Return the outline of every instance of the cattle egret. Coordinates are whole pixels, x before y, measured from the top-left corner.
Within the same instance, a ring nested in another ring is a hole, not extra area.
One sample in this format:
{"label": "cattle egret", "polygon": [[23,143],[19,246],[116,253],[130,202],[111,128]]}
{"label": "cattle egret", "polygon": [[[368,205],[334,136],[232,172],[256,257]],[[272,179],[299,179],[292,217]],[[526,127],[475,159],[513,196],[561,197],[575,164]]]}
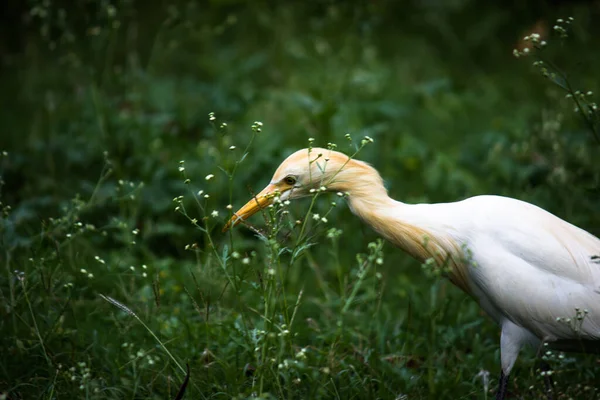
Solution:
{"label": "cattle egret", "polygon": [[319,148],[300,150],[291,155],[278,167],[269,185],[235,213],[224,229],[234,226],[273,202],[274,195],[277,191],[281,200],[304,197],[323,187],[328,191],[348,193],[349,209],[383,237],[421,262],[431,258],[448,269],[448,280],[477,300],[485,312],[501,327],[501,373],[496,399],[504,399],[510,372],[523,345],[528,344],[540,349],[543,344],[560,351],[600,352],[600,239],[532,204],[511,198],[491,195],[478,196],[452,203],[430,204],[407,204],[390,199],[378,172],[368,164],[335,151]]}

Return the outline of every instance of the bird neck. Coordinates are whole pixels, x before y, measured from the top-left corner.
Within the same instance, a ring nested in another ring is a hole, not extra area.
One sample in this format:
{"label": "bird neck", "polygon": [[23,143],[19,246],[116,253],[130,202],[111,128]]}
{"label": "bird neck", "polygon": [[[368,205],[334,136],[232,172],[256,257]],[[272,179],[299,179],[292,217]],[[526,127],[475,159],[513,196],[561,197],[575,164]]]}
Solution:
{"label": "bird neck", "polygon": [[348,203],[353,213],[370,226],[380,235],[421,262],[432,256],[435,245],[438,236],[428,220],[410,211],[420,211],[416,207],[391,199],[385,192],[374,196],[359,192],[350,192]]}
{"label": "bird neck", "polygon": [[441,221],[438,213],[432,214],[432,205],[423,204],[411,205],[396,201],[389,197],[377,172],[373,170],[377,177],[370,174],[354,175],[354,180],[349,181],[344,191],[349,193],[348,202],[352,212],[373,228],[377,233],[422,263],[432,257],[436,262],[437,266],[448,272],[449,279],[456,285],[468,293],[470,293],[462,249],[456,239],[451,236],[448,225]]}

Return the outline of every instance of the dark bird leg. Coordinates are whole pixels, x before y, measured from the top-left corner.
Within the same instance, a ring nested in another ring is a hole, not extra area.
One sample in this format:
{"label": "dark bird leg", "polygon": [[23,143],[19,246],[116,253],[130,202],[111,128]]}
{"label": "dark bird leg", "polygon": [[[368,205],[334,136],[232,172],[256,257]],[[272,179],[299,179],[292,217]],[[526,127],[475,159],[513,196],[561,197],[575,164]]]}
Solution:
{"label": "dark bird leg", "polygon": [[498,390],[496,394],[496,400],[504,400],[506,396],[507,389],[509,376],[504,374],[504,372],[501,368],[501,373],[499,381],[499,385]]}
{"label": "dark bird leg", "polygon": [[541,371],[545,372],[544,375],[544,379],[545,389],[547,397],[548,400],[553,400],[553,389],[554,383],[551,374],[552,370],[550,365],[545,361],[544,360],[540,360],[540,367]]}

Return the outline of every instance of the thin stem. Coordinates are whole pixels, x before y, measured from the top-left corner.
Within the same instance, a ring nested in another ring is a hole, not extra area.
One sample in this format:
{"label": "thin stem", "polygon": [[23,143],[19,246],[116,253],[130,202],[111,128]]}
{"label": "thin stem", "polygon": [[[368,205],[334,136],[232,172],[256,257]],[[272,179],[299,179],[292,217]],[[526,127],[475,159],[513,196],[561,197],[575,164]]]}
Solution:
{"label": "thin stem", "polygon": [[584,121],[598,145],[600,145],[600,137],[592,120],[586,115],[586,111],[580,102],[577,96],[570,83],[566,73],[561,70],[558,66],[551,61],[547,60],[542,57],[538,55],[537,59],[547,65],[552,69],[554,73],[558,74],[563,81],[564,85],[558,82],[554,79],[550,79],[553,83],[567,92],[572,98]]}
{"label": "thin stem", "polygon": [[138,316],[133,310],[126,306],[122,303],[108,296],[100,294],[100,297],[107,301],[136,319],[151,335],[159,344],[161,347],[182,372],[185,376],[188,372],[181,366],[177,360],[166,347],[163,343],[145,323]]}
{"label": "thin stem", "polygon": [[49,365],[53,365],[46,351],[43,339],[40,333],[37,323],[28,294],[27,289],[24,282],[25,280],[24,276],[17,279],[19,279],[24,292],[25,297],[31,316],[34,325],[35,331],[43,351],[46,360]]}

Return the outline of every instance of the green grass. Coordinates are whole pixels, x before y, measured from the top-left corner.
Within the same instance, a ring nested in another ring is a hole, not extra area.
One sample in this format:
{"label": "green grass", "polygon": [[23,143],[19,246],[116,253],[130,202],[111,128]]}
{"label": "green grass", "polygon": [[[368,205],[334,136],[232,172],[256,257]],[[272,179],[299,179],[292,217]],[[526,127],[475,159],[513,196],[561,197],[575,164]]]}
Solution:
{"label": "green grass", "polygon": [[[19,52],[5,54],[2,88],[0,159],[2,218],[0,222],[0,397],[10,399],[100,399],[175,398],[189,363],[191,375],[185,398],[410,399],[492,399],[499,372],[499,331],[472,299],[378,237],[352,215],[341,198],[331,194],[272,208],[226,234],[220,232],[231,213],[263,188],[282,159],[302,146],[336,144],[339,150],[353,155],[365,135],[375,139],[356,155],[379,169],[393,198],[408,202],[448,202],[483,193],[513,196],[537,204],[599,236],[600,217],[598,145],[563,90],[539,74],[529,58],[515,58],[511,51],[540,14],[550,18],[574,15],[576,23],[567,42],[551,36],[545,56],[565,70],[575,89],[600,93],[597,71],[600,63],[594,13],[584,5],[559,8],[510,9],[468,1],[426,6],[373,1],[362,5],[332,2],[271,4],[236,1],[142,5],[126,0],[90,2],[95,7],[63,8],[62,3],[32,2],[29,24],[19,32],[26,41]],[[557,398],[598,399],[599,364],[596,356],[552,353],[547,356],[554,368]],[[522,352],[509,387],[514,399],[546,398],[533,350]]]}

